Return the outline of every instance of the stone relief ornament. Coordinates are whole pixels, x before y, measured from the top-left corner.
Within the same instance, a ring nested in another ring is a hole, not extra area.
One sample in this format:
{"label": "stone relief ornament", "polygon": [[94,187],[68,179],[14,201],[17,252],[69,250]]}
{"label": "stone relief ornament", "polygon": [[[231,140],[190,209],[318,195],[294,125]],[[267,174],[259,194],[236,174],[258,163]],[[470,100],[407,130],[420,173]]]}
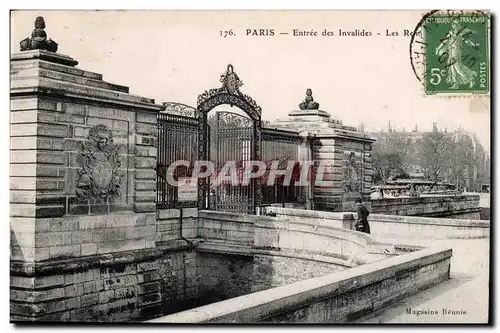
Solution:
{"label": "stone relief ornament", "polygon": [[107,200],[121,196],[121,185],[122,175],[119,170],[120,164],[118,156],[118,147],[113,144],[112,132],[104,125],[96,125],[90,129],[87,142],[82,144],[82,151],[79,155],[80,170],[79,171],[80,177],[77,184],[76,193],[79,199],[93,199],[99,202],[107,202]]}
{"label": "stone relief ornament", "polygon": [[360,188],[359,180],[356,169],[355,152],[346,152],[344,156],[344,186],[343,190],[347,193],[350,192],[358,192]]}
{"label": "stone relief ornament", "polygon": [[52,52],[57,52],[58,44],[49,38],[47,40],[47,35],[45,31],[45,22],[43,17],[37,17],[35,21],[35,28],[32,33],[30,38],[28,37],[20,42],[20,51],[25,51],[39,49],[46,50]]}

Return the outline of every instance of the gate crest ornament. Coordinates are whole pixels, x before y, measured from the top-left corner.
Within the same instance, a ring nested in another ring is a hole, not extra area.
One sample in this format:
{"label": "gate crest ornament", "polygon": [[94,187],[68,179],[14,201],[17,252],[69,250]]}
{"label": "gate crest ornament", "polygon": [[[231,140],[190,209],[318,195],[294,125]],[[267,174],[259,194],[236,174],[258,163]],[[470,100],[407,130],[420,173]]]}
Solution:
{"label": "gate crest ornament", "polygon": [[93,199],[99,202],[106,202],[111,199],[121,196],[121,185],[122,175],[119,170],[121,164],[118,157],[118,146],[114,145],[112,133],[105,125],[100,124],[90,128],[87,142],[82,144],[79,160],[80,167],[79,171],[80,177],[77,184],[76,193],[79,199]]}
{"label": "gate crest ornament", "polygon": [[221,75],[220,82],[222,83],[222,87],[207,90],[198,96],[197,105],[198,103],[198,109],[206,112],[216,106],[222,104],[228,104],[236,106],[247,112],[252,119],[260,119],[261,107],[249,96],[242,93],[239,89],[243,84],[243,83],[235,72],[232,64],[228,64],[227,68],[225,73]]}

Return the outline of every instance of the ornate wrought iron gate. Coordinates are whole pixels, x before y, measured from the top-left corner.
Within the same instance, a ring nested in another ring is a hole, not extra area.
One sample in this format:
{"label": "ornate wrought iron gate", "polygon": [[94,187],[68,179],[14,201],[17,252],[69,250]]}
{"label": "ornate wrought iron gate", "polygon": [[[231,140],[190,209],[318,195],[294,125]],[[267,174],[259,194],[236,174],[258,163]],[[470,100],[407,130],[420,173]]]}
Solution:
{"label": "ornate wrought iron gate", "polygon": [[[209,128],[210,146],[209,153],[210,159],[214,164],[214,172],[209,181],[210,194],[209,207],[212,210],[246,213],[253,213],[255,204],[255,182],[243,183],[243,173],[246,167],[247,162],[251,160],[253,140],[253,124],[252,120],[236,113],[223,111],[225,112],[216,112],[214,116],[208,118]],[[217,182],[217,177],[221,177],[222,181]]]}
{"label": "ornate wrought iron gate", "polygon": [[[233,69],[233,65],[228,65],[226,73],[221,76],[222,87],[208,90],[199,96],[197,106],[198,128],[198,158],[205,161],[209,160],[213,162],[215,170],[212,177],[200,178],[198,182],[198,206],[202,209],[210,209],[233,212],[239,212],[255,214],[262,203],[261,180],[257,178],[252,180],[249,185],[221,183],[214,185],[214,176],[217,176],[227,162],[234,163],[239,174],[241,174],[249,161],[261,160],[261,140],[262,136],[261,119],[261,109],[251,97],[240,92],[239,88],[243,85]],[[248,118],[232,112],[217,112],[214,119],[213,114],[209,117],[208,113],[217,106],[224,104],[237,107],[246,113]]]}

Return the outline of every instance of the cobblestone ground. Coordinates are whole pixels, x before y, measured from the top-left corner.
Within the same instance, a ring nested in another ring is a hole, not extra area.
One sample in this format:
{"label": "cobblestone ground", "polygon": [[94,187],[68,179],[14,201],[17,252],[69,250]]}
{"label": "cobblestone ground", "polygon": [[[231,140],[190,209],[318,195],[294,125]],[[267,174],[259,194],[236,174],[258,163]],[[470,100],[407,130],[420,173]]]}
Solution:
{"label": "cobblestone ground", "polygon": [[451,266],[451,279],[407,298],[369,316],[359,319],[357,323],[486,323],[488,319],[489,279],[489,239],[472,239],[464,240],[420,241],[422,245],[435,245],[440,244],[451,247],[453,251]]}

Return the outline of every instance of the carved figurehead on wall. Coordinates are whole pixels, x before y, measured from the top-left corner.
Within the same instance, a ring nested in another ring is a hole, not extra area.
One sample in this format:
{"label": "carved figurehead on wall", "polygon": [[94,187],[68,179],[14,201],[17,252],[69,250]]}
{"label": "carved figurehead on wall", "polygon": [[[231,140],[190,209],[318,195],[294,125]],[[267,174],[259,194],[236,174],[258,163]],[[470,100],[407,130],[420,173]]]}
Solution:
{"label": "carved figurehead on wall", "polygon": [[47,38],[47,34],[44,29],[45,29],[45,22],[43,17],[37,17],[35,21],[35,28],[32,33],[30,38],[28,37],[20,42],[20,51],[25,51],[38,49],[45,50],[52,52],[57,52],[58,44],[51,39]]}
{"label": "carved figurehead on wall", "polygon": [[87,142],[83,143],[79,158],[80,168],[79,172],[80,176],[76,189],[77,196],[81,199],[91,199],[101,203],[106,202],[110,199],[121,196],[121,182],[122,176],[119,169],[120,163],[118,156],[118,147],[113,144],[112,132],[104,125],[98,125],[90,128]]}

